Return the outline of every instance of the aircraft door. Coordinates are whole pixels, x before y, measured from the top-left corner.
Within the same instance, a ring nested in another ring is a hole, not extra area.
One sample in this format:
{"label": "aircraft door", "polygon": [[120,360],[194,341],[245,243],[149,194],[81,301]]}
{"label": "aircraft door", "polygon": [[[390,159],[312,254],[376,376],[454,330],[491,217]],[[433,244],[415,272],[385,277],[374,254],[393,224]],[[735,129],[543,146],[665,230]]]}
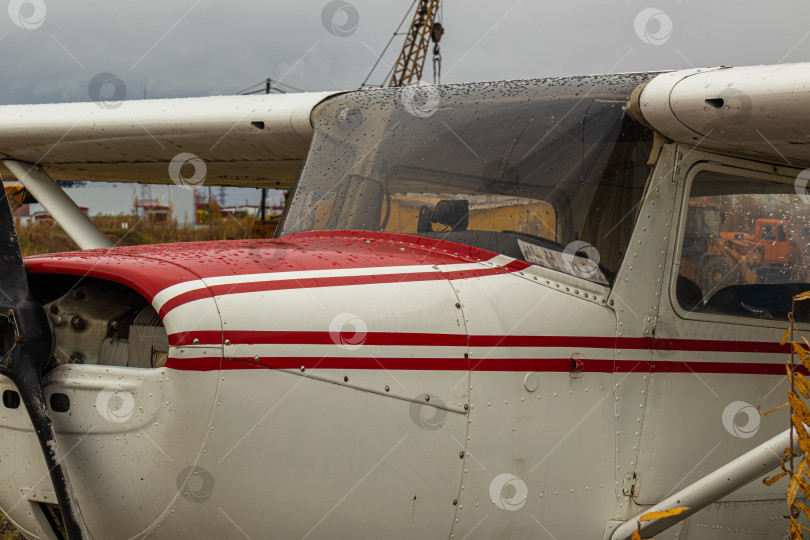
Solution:
{"label": "aircraft door", "polygon": [[[634,502],[653,505],[784,430],[789,424],[784,410],[764,417],[756,411],[775,408],[787,400],[787,382],[784,369],[788,348],[778,345],[787,327],[792,296],[810,288],[806,274],[807,238],[800,238],[800,225],[810,220],[810,205],[795,194],[794,181],[797,171],[699,152],[677,150],[673,189],[676,205],[671,234],[666,233],[665,264],[658,308],[646,325],[651,335],[649,380],[640,439]],[[708,510],[698,514],[720,526],[746,527],[747,504],[783,505],[783,486],[767,487],[757,480],[725,499],[739,503],[726,510]],[[802,325],[810,321],[806,311],[796,314]]]}

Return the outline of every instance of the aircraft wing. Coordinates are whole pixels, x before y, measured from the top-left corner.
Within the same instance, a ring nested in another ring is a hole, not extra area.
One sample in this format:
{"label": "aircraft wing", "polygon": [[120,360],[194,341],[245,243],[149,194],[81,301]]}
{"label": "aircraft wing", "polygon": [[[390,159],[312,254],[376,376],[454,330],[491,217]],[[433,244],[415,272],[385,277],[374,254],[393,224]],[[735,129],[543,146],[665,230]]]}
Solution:
{"label": "aircraft wing", "polygon": [[[143,182],[172,184],[168,166],[181,154],[193,154],[206,164],[205,185],[228,185],[246,187],[291,187],[308,150],[313,132],[310,117],[315,106],[337,92],[234,96],[132,101],[0,106],[0,158],[40,164],[51,177],[62,180]],[[654,128],[668,138],[681,143],[774,162],[807,167],[810,163],[810,91],[810,63],[750,67],[698,69],[660,73],[646,85],[639,98],[640,113]],[[8,171],[0,167],[0,174],[8,175]]]}
{"label": "aircraft wing", "polygon": [[668,138],[687,145],[769,161],[777,164],[807,167],[810,163],[810,63],[795,63],[764,66],[698,69],[678,71],[660,74],[650,81],[642,91],[639,102],[641,113],[652,126]]}
{"label": "aircraft wing", "polygon": [[[206,170],[205,185],[225,185],[245,187],[291,187],[309,147],[313,133],[310,117],[313,108],[334,92],[209,97],[134,101],[0,106],[0,158],[39,164],[57,180],[112,181],[170,184],[169,164],[181,153],[178,163],[182,164],[190,153],[204,161]],[[8,169],[2,168],[0,172],[8,178]]]}

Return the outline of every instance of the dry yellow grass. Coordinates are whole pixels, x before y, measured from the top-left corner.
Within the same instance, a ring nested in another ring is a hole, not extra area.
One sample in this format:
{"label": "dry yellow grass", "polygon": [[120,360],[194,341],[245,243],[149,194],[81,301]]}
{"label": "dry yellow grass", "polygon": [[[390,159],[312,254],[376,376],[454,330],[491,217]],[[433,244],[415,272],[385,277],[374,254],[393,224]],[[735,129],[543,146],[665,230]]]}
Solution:
{"label": "dry yellow grass", "polygon": [[0,513],[0,540],[25,540],[21,533],[18,532],[10,522],[9,522],[4,514]]}
{"label": "dry yellow grass", "polygon": [[[271,236],[276,218],[270,220],[271,224],[262,235],[253,231],[259,220],[249,216],[241,218],[213,216],[208,225],[186,226],[178,225],[175,221],[151,223],[137,216],[129,215],[120,215],[114,216],[102,215],[92,218],[94,222],[111,240],[115,245],[127,246],[132,245],[178,242],[237,239]],[[22,224],[18,218],[16,225],[21,251],[24,256],[47,253],[77,250],[77,246],[58,225],[50,222]]]}

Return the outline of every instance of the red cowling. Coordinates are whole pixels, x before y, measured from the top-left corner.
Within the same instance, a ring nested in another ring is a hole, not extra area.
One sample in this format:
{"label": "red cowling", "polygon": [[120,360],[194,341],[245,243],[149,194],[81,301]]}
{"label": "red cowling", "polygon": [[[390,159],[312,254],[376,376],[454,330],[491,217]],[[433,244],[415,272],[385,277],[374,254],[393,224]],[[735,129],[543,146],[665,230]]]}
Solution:
{"label": "red cowling", "polygon": [[25,258],[27,273],[45,273],[81,275],[115,281],[130,287],[151,302],[159,291],[181,282],[207,277],[293,271],[421,265],[439,265],[490,260],[496,253],[451,242],[408,235],[361,231],[320,231],[289,235],[277,240],[244,240],[182,243],[135,246],[45,255]]}

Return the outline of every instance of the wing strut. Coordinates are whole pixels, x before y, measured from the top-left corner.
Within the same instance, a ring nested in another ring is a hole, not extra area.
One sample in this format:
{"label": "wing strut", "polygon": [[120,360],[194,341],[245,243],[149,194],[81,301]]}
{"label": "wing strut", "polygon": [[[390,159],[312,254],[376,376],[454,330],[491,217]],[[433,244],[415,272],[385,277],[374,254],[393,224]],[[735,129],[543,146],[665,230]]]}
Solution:
{"label": "wing strut", "polygon": [[3,164],[9,169],[28,191],[50,214],[54,219],[76,243],[82,249],[91,249],[112,247],[112,243],[95,225],[89,218],[63,190],[53,180],[40,166],[11,160],[4,160]]}
{"label": "wing strut", "polygon": [[620,524],[610,536],[609,530],[605,537],[610,540],[629,540],[634,531],[638,529],[638,519],[642,514],[668,510],[680,507],[689,507],[687,511],[671,517],[641,523],[641,537],[649,538],[666,530],[699,511],[778,467],[784,454],[783,450],[791,445],[791,430],[789,429],[774,437],[648,509],[640,515]]}

